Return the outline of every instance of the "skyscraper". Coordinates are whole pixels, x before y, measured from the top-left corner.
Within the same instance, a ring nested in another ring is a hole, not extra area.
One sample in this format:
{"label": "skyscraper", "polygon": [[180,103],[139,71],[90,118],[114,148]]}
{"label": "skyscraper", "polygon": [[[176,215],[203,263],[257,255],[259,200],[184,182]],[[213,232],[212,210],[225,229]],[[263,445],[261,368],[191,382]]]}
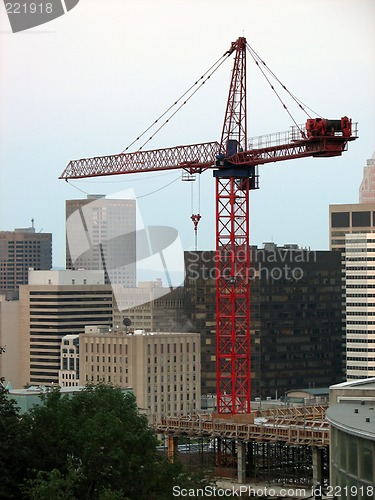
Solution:
{"label": "skyscraper", "polygon": [[346,375],[348,380],[375,376],[375,358],[374,349],[375,335],[374,320],[375,308],[373,307],[374,275],[375,229],[375,152],[371,159],[367,161],[367,165],[363,170],[363,178],[359,190],[359,203],[353,204],[330,205],[329,209],[330,217],[330,249],[341,252],[342,261],[343,289],[343,314],[345,321],[343,340],[343,346]]}
{"label": "skyscraper", "polygon": [[136,287],[136,201],[129,199],[107,199],[102,195],[88,195],[86,199],[66,200],[66,269],[104,270],[106,282],[127,287]]}
{"label": "skyscraper", "polygon": [[52,233],[36,233],[34,226],[27,228],[18,228],[13,231],[0,231],[0,293],[7,294],[18,290],[19,286],[28,283],[28,272],[30,268],[37,270],[49,270],[52,266]]}

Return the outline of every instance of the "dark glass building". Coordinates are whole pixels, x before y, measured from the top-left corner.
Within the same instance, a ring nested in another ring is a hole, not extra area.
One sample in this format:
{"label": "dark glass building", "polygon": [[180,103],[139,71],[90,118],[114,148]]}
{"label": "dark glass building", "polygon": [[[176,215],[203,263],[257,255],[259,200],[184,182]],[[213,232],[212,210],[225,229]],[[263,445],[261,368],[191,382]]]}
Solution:
{"label": "dark glass building", "polygon": [[[327,387],[344,379],[342,356],[342,292],[341,257],[339,252],[313,251],[293,245],[278,247],[274,244],[265,244],[263,249],[251,247],[251,358],[252,398],[282,397],[286,390],[313,387]],[[198,252],[186,252],[185,310],[193,325],[193,330],[199,332],[201,338],[202,394],[216,393],[215,292],[215,252],[202,251]]]}

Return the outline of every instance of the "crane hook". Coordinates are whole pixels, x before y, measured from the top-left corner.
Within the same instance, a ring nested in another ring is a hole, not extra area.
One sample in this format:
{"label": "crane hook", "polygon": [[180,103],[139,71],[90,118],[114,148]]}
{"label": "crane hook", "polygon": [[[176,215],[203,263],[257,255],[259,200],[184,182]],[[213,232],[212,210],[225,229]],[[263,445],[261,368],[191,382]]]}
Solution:
{"label": "crane hook", "polygon": [[199,214],[192,214],[191,219],[193,221],[195,234],[195,251],[197,251],[197,234],[198,224],[201,218],[201,215]]}

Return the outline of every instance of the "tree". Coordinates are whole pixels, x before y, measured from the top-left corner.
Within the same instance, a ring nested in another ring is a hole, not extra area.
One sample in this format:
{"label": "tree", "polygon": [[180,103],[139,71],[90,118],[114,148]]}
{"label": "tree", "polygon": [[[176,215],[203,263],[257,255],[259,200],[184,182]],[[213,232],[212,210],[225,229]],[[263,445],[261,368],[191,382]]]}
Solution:
{"label": "tree", "polygon": [[63,395],[56,389],[43,396],[43,405],[35,407],[24,417],[22,422],[25,448],[28,454],[29,470],[25,492],[28,498],[42,499],[55,498],[68,498],[111,500],[141,499],[171,499],[172,487],[181,481],[185,484],[192,484],[195,480],[195,476],[185,475],[181,464],[170,464],[156,449],[157,439],[145,416],[140,414],[133,394],[124,392],[120,389],[105,385],[87,387],[71,396]]}
{"label": "tree", "polygon": [[[8,397],[8,391],[3,387],[3,378],[0,382],[0,475],[0,498],[10,499],[19,497],[18,479],[24,475],[26,469],[24,459],[22,444],[23,443],[20,425],[20,420],[19,409],[13,400]],[[4,352],[4,348],[0,346],[0,355]]]}

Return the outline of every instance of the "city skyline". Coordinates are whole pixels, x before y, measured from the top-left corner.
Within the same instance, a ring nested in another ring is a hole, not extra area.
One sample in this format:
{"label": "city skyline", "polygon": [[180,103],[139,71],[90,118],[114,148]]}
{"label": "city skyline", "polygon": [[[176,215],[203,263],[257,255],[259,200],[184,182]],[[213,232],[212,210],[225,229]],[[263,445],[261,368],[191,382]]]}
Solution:
{"label": "city skyline", "polygon": [[[359,123],[359,138],[341,158],[299,160],[260,168],[260,191],[252,194],[251,242],[260,246],[261,242],[295,243],[317,249],[328,249],[328,204],[357,202],[363,168],[374,151],[375,123],[373,112],[375,81],[373,66],[375,43],[372,22],[375,6],[366,0],[359,4],[344,0],[303,4],[294,0],[283,2],[231,2],[232,10],[242,14],[217,36],[229,6],[223,2],[190,2],[189,7],[164,1],[157,6],[146,0],[131,6],[109,0],[104,14],[99,1],[90,1],[90,8],[82,2],[70,13],[43,26],[17,34],[12,34],[4,11],[0,11],[1,116],[1,164],[0,229],[8,230],[27,225],[33,217],[37,231],[53,232],[53,266],[65,267],[64,200],[99,192],[111,196],[122,189],[133,188],[146,225],[165,225],[178,229],[184,250],[194,248],[194,233],[190,215],[199,211],[202,216],[198,231],[198,249],[212,249],[215,244],[214,183],[211,171],[202,175],[200,183],[181,183],[178,173],[144,174],[77,181],[67,184],[57,179],[70,159],[120,152],[182,94],[239,36],[243,35],[285,85],[304,102],[327,118],[339,118],[346,114]],[[151,149],[220,139],[231,67],[229,61],[197,95],[147,147]],[[259,81],[258,71],[248,57],[249,137],[285,130],[292,124],[265,81]],[[291,109],[300,124],[306,117]],[[99,31],[111,36],[97,36]]]}

